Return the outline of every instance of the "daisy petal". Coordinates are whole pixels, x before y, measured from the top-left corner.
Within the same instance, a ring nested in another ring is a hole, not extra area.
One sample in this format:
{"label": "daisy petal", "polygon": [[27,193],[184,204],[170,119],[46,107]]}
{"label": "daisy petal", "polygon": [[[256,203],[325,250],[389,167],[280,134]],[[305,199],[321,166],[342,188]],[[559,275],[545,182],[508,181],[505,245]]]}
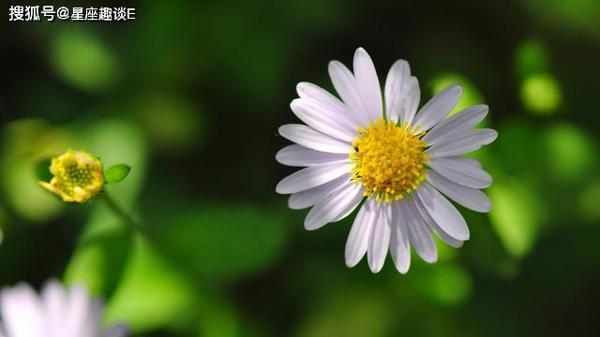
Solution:
{"label": "daisy petal", "polygon": [[369,267],[373,273],[378,273],[384,265],[389,246],[391,230],[390,224],[391,218],[391,209],[388,204],[382,203],[384,204],[378,205],[377,216],[372,227],[371,235],[367,254]]}
{"label": "daisy petal", "polygon": [[416,252],[422,259],[428,263],[434,263],[437,261],[438,255],[436,244],[429,229],[415,207],[412,200],[407,199],[405,202],[407,203],[406,209],[409,215],[407,220],[409,225],[408,230],[410,241]]}
{"label": "daisy petal", "polygon": [[329,63],[328,71],[335,89],[345,104],[346,104],[354,119],[358,120],[362,126],[369,123],[369,116],[365,113],[366,109],[363,104],[359,90],[354,77],[348,68],[338,61],[333,61]]}
{"label": "daisy petal", "polygon": [[302,167],[326,164],[330,164],[338,162],[348,161],[350,157],[346,154],[336,154],[317,151],[295,144],[284,147],[279,151],[278,151],[275,157],[278,162],[284,165],[296,167]]}
{"label": "daisy petal", "polygon": [[320,106],[324,110],[328,111],[328,112],[334,120],[339,120],[342,125],[350,131],[355,132],[361,125],[359,121],[348,111],[348,108],[345,104],[332,94],[326,90],[314,84],[307,82],[300,82],[296,88],[299,97],[314,102]]}
{"label": "daisy petal", "polygon": [[316,204],[324,197],[339,186],[344,183],[348,182],[351,178],[349,174],[342,175],[342,176],[319,186],[300,192],[295,193],[290,196],[288,200],[288,206],[292,209],[302,209],[310,207]]}
{"label": "daisy petal", "polygon": [[417,127],[420,130],[428,130],[444,119],[444,118],[456,105],[460,99],[463,91],[461,85],[454,84],[449,86],[436,95],[428,102],[424,105],[418,113],[412,125]]}
{"label": "daisy petal", "polygon": [[279,134],[285,138],[300,145],[319,151],[324,152],[347,154],[353,149],[350,144],[330,137],[319,132],[305,125],[299,124],[288,124],[281,126],[278,130]]}
{"label": "daisy petal", "polygon": [[485,145],[489,144],[495,140],[498,134],[497,131],[490,129],[480,129],[466,132],[465,132],[464,136],[444,144],[437,144],[428,149],[427,151],[431,156],[433,158],[449,157],[464,154],[478,149]]}
{"label": "daisy petal", "polygon": [[304,225],[306,230],[315,230],[320,228],[335,219],[341,214],[348,213],[355,209],[360,202],[363,196],[363,191],[360,185],[350,182],[341,185],[320,201],[310,210],[305,219]]}
{"label": "daisy petal", "polygon": [[355,139],[355,134],[350,127],[345,127],[346,123],[345,120],[328,110],[323,108],[320,104],[310,100],[302,99],[294,99],[290,104],[291,109],[297,117],[309,126],[318,131],[324,134],[343,141],[351,142]]}
{"label": "daisy petal", "polygon": [[415,197],[419,199],[424,208],[441,229],[457,240],[463,241],[468,240],[470,235],[468,227],[463,217],[453,205],[439,192],[426,183],[424,183],[414,192]]}
{"label": "daisy petal", "polygon": [[418,81],[416,77],[412,76],[408,79],[406,94],[402,103],[401,107],[400,122],[407,125],[412,125],[413,120],[417,111],[420,100],[421,95]]}
{"label": "daisy petal", "polygon": [[346,163],[334,163],[334,164],[314,166],[308,167],[295,172],[280,181],[276,187],[276,192],[280,194],[291,194],[310,189],[328,182],[349,172],[352,168],[352,164]]}
{"label": "daisy petal", "polygon": [[463,246],[463,241],[455,239],[449,235],[438,226],[436,222],[432,219],[418,198],[413,198],[414,204],[416,209],[425,222],[430,228],[434,232],[435,232],[442,241],[454,248],[459,248]]}
{"label": "daisy petal", "polygon": [[5,331],[7,336],[28,336],[35,337],[44,335],[43,324],[44,319],[42,305],[39,298],[32,288],[25,284],[21,284],[13,288],[3,290],[0,296],[0,311],[4,326]]}
{"label": "daisy petal", "polygon": [[492,177],[485,171],[481,167],[481,165],[478,161],[471,158],[455,157],[449,157],[447,158],[433,158],[429,163],[430,167],[442,176],[458,184],[475,189],[480,189],[489,187],[492,183]]}
{"label": "daisy petal", "polygon": [[423,137],[423,141],[431,145],[444,142],[447,139],[458,133],[471,128],[481,122],[487,114],[489,109],[487,105],[478,105],[465,109],[450,117],[444,120],[434,127]]}
{"label": "daisy petal", "polygon": [[408,231],[408,226],[406,219],[407,214],[405,210],[406,204],[405,202],[394,202],[393,205],[390,245],[390,251],[397,270],[402,274],[404,274],[408,272],[410,265],[411,258],[410,247],[410,241]]}
{"label": "daisy petal", "polygon": [[122,324],[116,324],[112,326],[105,332],[104,337],[124,337],[128,335],[129,331],[128,327],[126,325]]}
{"label": "daisy petal", "polygon": [[402,102],[404,93],[406,89],[408,80],[410,77],[410,67],[405,60],[398,60],[392,65],[385,81],[385,98],[386,114],[390,120],[397,121],[402,111]]}
{"label": "daisy petal", "polygon": [[476,212],[490,212],[491,204],[489,198],[484,193],[477,189],[474,189],[463,186],[445,178],[434,171],[428,171],[427,181],[431,184],[431,186],[438,190],[459,204]]}
{"label": "daisy petal", "polygon": [[363,205],[359,211],[354,221],[345,246],[345,261],[347,266],[351,268],[357,265],[367,251],[374,221],[376,220],[376,208],[372,199],[368,199]]}
{"label": "daisy petal", "polygon": [[390,120],[397,121],[401,113],[403,113],[402,104],[408,88],[407,84],[410,78],[410,68],[408,63],[404,60],[397,60],[390,69],[387,76],[384,89],[385,95],[386,114]]}
{"label": "daisy petal", "polygon": [[375,67],[370,57],[363,48],[358,48],[354,55],[353,65],[356,83],[364,106],[371,122],[376,122],[378,118],[382,116],[383,110],[381,91],[379,82]]}

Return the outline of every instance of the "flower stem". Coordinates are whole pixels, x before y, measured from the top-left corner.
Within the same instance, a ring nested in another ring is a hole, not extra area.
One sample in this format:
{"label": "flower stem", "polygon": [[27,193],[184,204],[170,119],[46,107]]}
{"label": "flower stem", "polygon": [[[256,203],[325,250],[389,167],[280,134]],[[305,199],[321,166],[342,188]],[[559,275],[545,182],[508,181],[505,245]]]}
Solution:
{"label": "flower stem", "polygon": [[143,228],[138,222],[134,220],[134,218],[115,202],[113,198],[105,191],[102,195],[102,199],[111,211],[125,223],[130,230],[137,230],[143,233]]}

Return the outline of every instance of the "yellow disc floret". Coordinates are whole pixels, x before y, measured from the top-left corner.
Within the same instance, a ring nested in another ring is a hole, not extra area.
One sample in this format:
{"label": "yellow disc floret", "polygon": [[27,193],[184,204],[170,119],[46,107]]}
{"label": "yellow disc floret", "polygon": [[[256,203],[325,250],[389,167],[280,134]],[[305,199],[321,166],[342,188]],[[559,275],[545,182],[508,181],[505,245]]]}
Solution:
{"label": "yellow disc floret", "polygon": [[58,195],[66,202],[74,202],[83,203],[93,198],[96,194],[102,190],[104,183],[104,178],[102,166],[102,162],[91,154],[84,152],[72,150],[52,159],[50,169],[53,177],[49,183],[42,181],[39,182],[40,186]]}
{"label": "yellow disc floret", "polygon": [[366,128],[358,129],[359,134],[353,143],[354,151],[350,153],[350,158],[356,166],[352,170],[354,182],[362,184],[365,190],[365,196],[374,197],[377,201],[390,203],[394,201],[403,199],[405,195],[416,189],[425,178],[425,166],[428,156],[425,152],[426,144],[421,140],[422,134],[415,135],[409,128],[390,122],[386,122],[383,118],[379,118],[376,123],[372,123]]}

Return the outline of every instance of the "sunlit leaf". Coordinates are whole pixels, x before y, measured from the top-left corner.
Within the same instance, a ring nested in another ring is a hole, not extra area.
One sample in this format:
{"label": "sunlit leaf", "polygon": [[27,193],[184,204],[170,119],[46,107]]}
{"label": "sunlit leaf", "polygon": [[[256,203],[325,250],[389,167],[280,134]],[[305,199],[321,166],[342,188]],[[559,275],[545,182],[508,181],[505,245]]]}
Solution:
{"label": "sunlit leaf", "polygon": [[563,182],[572,183],[586,180],[596,164],[597,156],[594,140],[582,130],[574,126],[566,124],[560,124],[549,127],[544,135],[544,140],[546,156],[546,165],[552,177],[558,179]]}
{"label": "sunlit leaf", "polygon": [[46,221],[55,216],[61,211],[64,205],[56,198],[39,187],[37,183],[38,179],[36,168],[39,162],[51,157],[68,149],[70,142],[70,135],[59,129],[52,126],[42,120],[26,119],[16,121],[3,126],[0,135],[0,186],[3,198],[20,216],[29,221],[36,222]]}
{"label": "sunlit leaf", "polygon": [[428,268],[413,276],[410,281],[423,295],[441,304],[448,305],[455,305],[464,302],[470,294],[472,289],[472,282],[470,277],[464,269],[457,265],[449,263],[439,263],[433,268]]}
{"label": "sunlit leaf", "polygon": [[75,252],[66,270],[65,277],[66,284],[82,284],[86,286],[90,293],[96,296],[107,297],[113,292],[116,286],[121,279],[130,249],[132,234],[128,229],[123,226],[114,226],[108,230],[103,230],[98,233],[90,233],[84,239]]}
{"label": "sunlit leaf", "polygon": [[117,61],[109,49],[104,45],[100,39],[86,31],[82,30],[69,29],[62,32],[56,37],[52,46],[52,58],[54,67],[56,72],[72,85],[85,90],[95,91],[104,89],[111,85],[116,79],[118,74],[117,65]]}
{"label": "sunlit leaf", "polygon": [[524,79],[531,75],[542,73],[548,71],[549,63],[547,52],[541,41],[532,39],[528,39],[521,42],[515,53],[515,62],[516,72],[519,79]]}
{"label": "sunlit leaf", "polygon": [[597,223],[600,219],[600,208],[598,206],[600,199],[600,179],[596,178],[596,180],[588,183],[584,186],[578,199],[579,201],[579,212],[582,218],[587,221],[591,223]]}
{"label": "sunlit leaf", "polygon": [[523,257],[530,251],[538,236],[541,223],[541,203],[536,192],[532,188],[528,183],[514,179],[507,178],[500,181],[496,181],[488,191],[492,204],[492,210],[490,214],[490,218],[493,228],[508,252],[515,257]]}
{"label": "sunlit leaf", "polygon": [[287,238],[287,232],[280,218],[276,213],[267,211],[255,206],[232,203],[225,203],[219,204],[208,203],[195,205],[186,211],[179,212],[171,220],[157,228],[158,236],[163,238],[163,246],[171,255],[203,279],[214,281],[230,280],[259,272],[275,261],[281,254]]}
{"label": "sunlit leaf", "polygon": [[126,178],[131,170],[131,167],[125,164],[117,164],[108,168],[104,173],[104,177],[106,182],[109,183],[116,183],[120,182]]}
{"label": "sunlit leaf", "polygon": [[562,89],[557,79],[551,73],[541,73],[528,76],[521,82],[520,93],[521,99],[526,108],[537,115],[549,114],[556,110],[562,103]]}
{"label": "sunlit leaf", "polygon": [[312,337],[329,337],[334,336],[357,337],[365,336],[376,337],[387,336],[393,318],[399,316],[395,308],[391,307],[386,297],[374,288],[366,289],[360,289],[340,285],[334,294],[329,298],[318,302],[319,306],[311,308],[309,318],[301,327],[297,336]]}
{"label": "sunlit leaf", "polygon": [[124,276],[113,297],[107,305],[106,318],[107,322],[126,322],[134,333],[138,333],[175,324],[193,315],[196,298],[193,289],[184,276],[156,251],[154,247],[142,237],[137,237],[132,254],[128,262]]}

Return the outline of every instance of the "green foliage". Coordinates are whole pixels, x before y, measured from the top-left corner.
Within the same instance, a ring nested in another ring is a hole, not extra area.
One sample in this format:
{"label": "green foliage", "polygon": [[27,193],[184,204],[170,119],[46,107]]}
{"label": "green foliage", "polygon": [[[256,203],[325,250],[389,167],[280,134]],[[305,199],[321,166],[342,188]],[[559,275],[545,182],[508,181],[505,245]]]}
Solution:
{"label": "green foliage", "polygon": [[496,181],[493,186],[489,189],[489,194],[493,207],[490,215],[490,219],[494,229],[508,252],[515,257],[521,258],[527,254],[531,249],[536,240],[539,233],[542,219],[541,214],[541,201],[532,186],[525,181],[510,178],[506,178],[500,181]]}
{"label": "green foliage", "polygon": [[118,67],[117,60],[110,50],[104,45],[103,41],[87,31],[77,28],[69,28],[58,34],[54,42],[52,48],[52,60],[56,72],[68,82],[78,88],[89,91],[97,91],[109,88],[117,78],[118,72]]}
{"label": "green foliage", "polygon": [[82,284],[86,286],[90,292],[95,296],[107,297],[112,293],[121,279],[131,246],[132,236],[132,232],[125,227],[120,225],[104,230],[90,233],[84,238],[74,254],[66,270],[64,279],[67,284]]}
{"label": "green foliage", "polygon": [[35,165],[35,175],[38,181],[48,181],[52,179],[52,175],[49,169],[49,168],[51,164],[51,159],[44,159],[44,160],[37,161],[39,162]]}
{"label": "green foliage", "polygon": [[200,203],[174,216],[171,220],[157,228],[157,237],[161,237],[161,246],[183,265],[202,279],[211,282],[229,282],[242,277],[259,273],[276,261],[283,252],[287,238],[287,232],[280,215],[249,204],[221,203]]}
{"label": "green foliage", "polygon": [[594,140],[590,137],[582,130],[574,126],[562,123],[554,125],[546,129],[543,140],[545,148],[546,160],[546,164],[549,172],[553,178],[565,183],[571,184],[577,182],[587,181],[590,174],[596,165],[597,155],[597,150],[594,145]]}
{"label": "green foliage", "polygon": [[[37,183],[40,173],[40,162],[64,151],[67,147],[72,136],[64,131],[51,125],[43,120],[33,119],[23,119],[2,126],[0,143],[0,187],[4,199],[21,217],[32,222],[41,222],[52,218],[58,215],[64,207],[59,200],[39,187]],[[49,172],[41,175],[48,178]],[[48,172],[49,164],[45,170]]]}
{"label": "green foliage", "polygon": [[122,280],[107,307],[106,318],[107,322],[127,322],[133,332],[143,332],[165,326],[169,326],[193,316],[196,297],[193,289],[181,272],[173,267],[145,238],[138,236],[135,241],[132,254],[128,260],[126,269]]}
{"label": "green foliage", "polygon": [[543,73],[528,76],[521,84],[520,94],[525,107],[532,111],[533,113],[541,115],[549,114],[556,110],[562,103],[562,93],[560,85],[557,79],[551,73]]}
{"label": "green foliage", "polygon": [[131,171],[131,167],[125,164],[115,164],[104,171],[104,177],[106,182],[111,184],[118,183],[125,179]]}

